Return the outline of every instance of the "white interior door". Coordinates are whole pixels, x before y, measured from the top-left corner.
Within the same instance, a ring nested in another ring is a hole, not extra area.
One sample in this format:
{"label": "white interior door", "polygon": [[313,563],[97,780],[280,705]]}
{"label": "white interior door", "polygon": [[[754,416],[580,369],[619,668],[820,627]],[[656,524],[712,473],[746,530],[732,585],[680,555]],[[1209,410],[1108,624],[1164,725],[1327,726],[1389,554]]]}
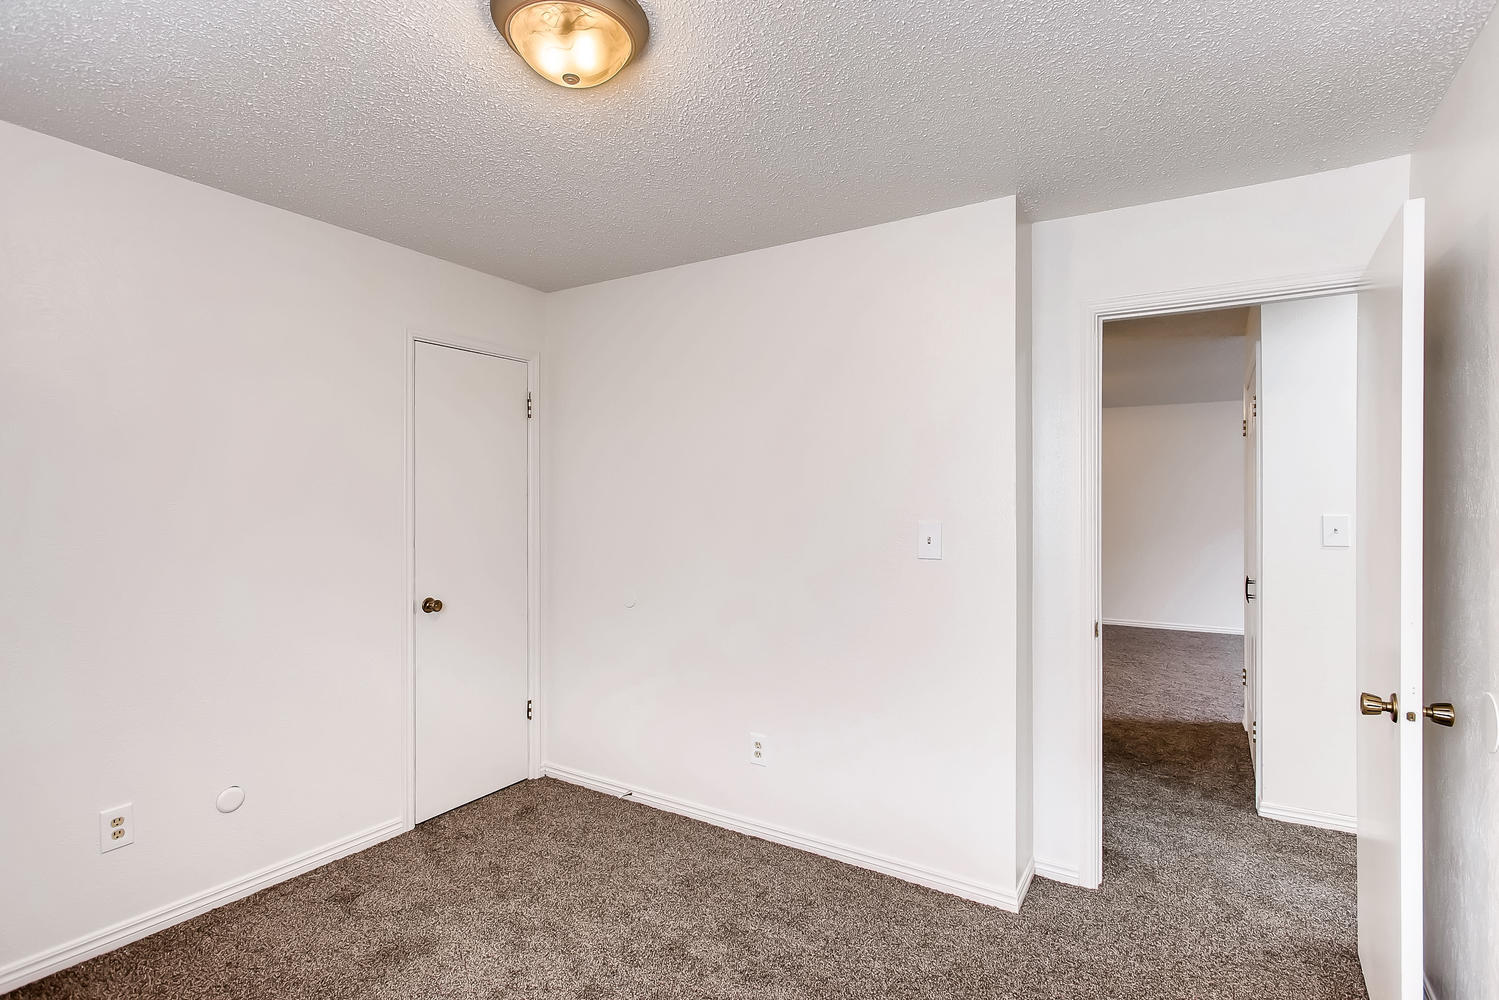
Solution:
{"label": "white interior door", "polygon": [[1422,624],[1424,201],[1407,201],[1372,259],[1358,301],[1357,484],[1357,659],[1362,711],[1357,740],[1359,954],[1371,1000],[1420,1000],[1422,993]]}
{"label": "white interior door", "polygon": [[527,366],[522,362],[421,342],[415,344],[414,387],[415,695],[416,821],[425,820],[527,777],[527,450]]}

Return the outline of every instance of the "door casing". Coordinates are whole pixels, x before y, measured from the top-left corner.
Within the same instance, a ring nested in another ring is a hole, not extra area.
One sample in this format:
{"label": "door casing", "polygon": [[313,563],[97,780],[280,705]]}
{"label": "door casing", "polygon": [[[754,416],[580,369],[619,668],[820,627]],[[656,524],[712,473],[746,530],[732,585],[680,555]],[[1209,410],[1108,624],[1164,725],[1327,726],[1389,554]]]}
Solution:
{"label": "door casing", "polygon": [[1363,282],[1363,269],[1331,271],[1271,280],[1156,292],[1097,302],[1086,309],[1084,319],[1091,333],[1084,340],[1082,355],[1082,425],[1081,476],[1082,485],[1083,591],[1078,598],[1080,634],[1083,639],[1082,654],[1089,664],[1075,709],[1079,723],[1090,736],[1091,783],[1077,792],[1089,805],[1078,812],[1084,819],[1079,835],[1083,845],[1084,869],[1078,873],[1078,885],[1096,889],[1103,879],[1103,696],[1101,623],[1103,619],[1101,593],[1102,543],[1102,344],[1104,323],[1118,320],[1259,305],[1274,302],[1355,292]]}
{"label": "door casing", "polygon": [[[1251,368],[1245,387],[1244,411],[1246,444],[1245,467],[1246,474],[1245,505],[1245,566],[1244,635],[1245,639],[1244,712],[1246,734],[1250,740],[1255,785],[1254,802],[1257,811],[1260,807],[1263,788],[1263,770],[1261,766],[1263,737],[1257,725],[1262,717],[1262,691],[1260,661],[1260,603],[1258,593],[1262,577],[1262,460],[1261,437],[1258,417],[1261,371],[1261,343],[1257,338],[1252,345]],[[1251,578],[1256,592],[1253,600],[1249,599]]]}

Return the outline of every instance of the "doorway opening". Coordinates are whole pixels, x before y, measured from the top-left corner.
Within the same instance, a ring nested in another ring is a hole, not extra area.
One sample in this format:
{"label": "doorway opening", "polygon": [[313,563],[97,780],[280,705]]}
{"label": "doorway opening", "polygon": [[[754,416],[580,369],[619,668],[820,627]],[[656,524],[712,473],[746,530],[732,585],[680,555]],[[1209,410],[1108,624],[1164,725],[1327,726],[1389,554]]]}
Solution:
{"label": "doorway opening", "polygon": [[[1279,307],[1354,295],[1354,510],[1347,511],[1354,568],[1355,680],[1330,713],[1298,731],[1275,728],[1268,696],[1276,656],[1269,606],[1296,607],[1286,596],[1307,588],[1301,572],[1277,566],[1260,545],[1261,568],[1245,596],[1254,636],[1242,681],[1249,693],[1249,765],[1257,774],[1257,805],[1240,808],[1244,819],[1309,838],[1337,837],[1333,812],[1292,814],[1293,804],[1270,786],[1279,759],[1293,789],[1301,776],[1318,774],[1314,755],[1297,751],[1298,740],[1351,716],[1355,728],[1352,826],[1356,822],[1357,960],[1371,996],[1418,1000],[1422,992],[1422,721],[1453,725],[1449,704],[1423,702],[1422,666],[1424,318],[1424,202],[1418,199],[1403,203],[1363,269],[1207,288],[1147,292],[1091,305],[1085,310],[1082,355],[1082,582],[1079,623],[1088,635],[1079,704],[1094,742],[1080,797],[1089,800],[1081,833],[1086,849],[1082,885],[1106,890],[1129,875],[1113,845],[1159,841],[1154,860],[1191,871],[1199,880],[1172,886],[1189,895],[1244,869],[1226,862],[1224,850],[1175,860],[1169,853],[1172,817],[1135,824],[1136,840],[1117,818],[1132,804],[1126,799],[1112,803],[1110,847],[1105,848],[1104,645],[1102,638],[1102,357],[1106,322],[1259,305],[1258,388],[1246,418],[1257,417],[1261,454],[1275,450],[1271,427],[1281,429],[1277,440],[1318,441],[1316,421],[1287,419],[1270,384],[1265,319]],[[1278,889],[1258,876],[1235,890],[1237,919],[1264,911]],[[1291,535],[1305,543],[1308,532],[1334,550],[1344,510],[1324,507],[1312,525],[1300,520]],[[1315,482],[1324,465],[1336,468],[1345,455],[1327,446],[1302,463],[1304,479]],[[1322,872],[1316,852],[1303,849],[1282,856],[1314,877]],[[1317,363],[1288,367],[1279,378],[1317,375]],[[1268,500],[1260,496],[1262,541],[1271,537]],[[1201,799],[1185,799],[1181,819],[1192,821]],[[1325,956],[1329,939],[1318,938],[1306,952]],[[1364,995],[1361,982],[1330,995]],[[1313,899],[1302,887],[1287,903]],[[1182,930],[1204,940],[1202,925]],[[1265,966],[1255,980],[1268,983]]]}
{"label": "doorway opening", "polygon": [[1331,974],[1359,987],[1355,813],[1356,716],[1347,711],[1356,688],[1355,567],[1351,529],[1356,491],[1357,296],[1346,294],[1199,311],[1127,317],[1102,323],[1099,437],[1103,879],[1173,881],[1184,910],[1223,904],[1327,957]]}

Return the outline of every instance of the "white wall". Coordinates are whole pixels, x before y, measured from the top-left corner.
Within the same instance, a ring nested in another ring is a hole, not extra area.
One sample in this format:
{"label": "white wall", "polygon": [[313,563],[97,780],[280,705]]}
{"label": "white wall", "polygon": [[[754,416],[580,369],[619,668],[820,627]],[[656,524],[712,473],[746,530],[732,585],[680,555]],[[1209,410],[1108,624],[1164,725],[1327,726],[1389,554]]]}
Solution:
{"label": "white wall", "polygon": [[[541,295],[532,290],[2,123],[0,127],[0,464],[7,485],[0,492],[0,803],[0,988],[38,970],[61,946],[308,853],[400,831],[404,810],[407,598],[404,487],[408,328],[477,340],[526,354],[539,347]],[[98,853],[97,810],[133,801],[137,841],[105,856]],[[214,810],[215,794],[234,782],[248,790],[245,806],[228,816]]]}
{"label": "white wall", "polygon": [[1499,758],[1482,745],[1481,713],[1489,710],[1486,693],[1499,694],[1499,599],[1493,570],[1499,561],[1499,253],[1499,24],[1492,19],[1474,45],[1413,158],[1413,194],[1427,198],[1426,484],[1425,689],[1427,699],[1454,703],[1459,721],[1451,731],[1425,725],[1425,843],[1426,971],[1435,1000],[1492,997],[1499,988]]}
{"label": "white wall", "polygon": [[1261,556],[1258,581],[1260,665],[1261,813],[1352,830],[1356,811],[1356,602],[1355,548],[1323,546],[1322,515],[1356,516],[1357,295],[1340,296],[1267,304],[1260,309]]}
{"label": "white wall", "polygon": [[1150,303],[1166,296],[1247,293],[1304,276],[1360,272],[1407,193],[1409,160],[1404,157],[1244,188],[1037,224],[1033,227],[1033,319],[1035,561],[1034,664],[1035,731],[1037,871],[1088,885],[1098,882],[1098,724],[1088,694],[1095,682],[1093,553],[1088,552],[1084,471],[1088,458],[1083,424],[1084,394],[1092,389],[1097,371],[1086,366],[1090,310],[1104,304]]}
{"label": "white wall", "polygon": [[1211,632],[1243,632],[1244,447],[1241,401],[1104,408],[1102,419],[1102,603],[1105,622]]}
{"label": "white wall", "polygon": [[[1020,484],[1017,401],[1025,350],[1017,341],[1015,201],[1003,200],[558,293],[549,298],[545,359],[546,751],[549,772],[647,792],[723,822],[726,814],[804,836],[801,843],[847,846],[854,859],[994,902],[1014,901],[1028,810],[1016,773],[1026,742],[1016,708],[1025,695],[1018,654]],[[916,559],[919,519],[944,522],[944,559]],[[768,736],[769,767],[749,765],[749,732]]]}

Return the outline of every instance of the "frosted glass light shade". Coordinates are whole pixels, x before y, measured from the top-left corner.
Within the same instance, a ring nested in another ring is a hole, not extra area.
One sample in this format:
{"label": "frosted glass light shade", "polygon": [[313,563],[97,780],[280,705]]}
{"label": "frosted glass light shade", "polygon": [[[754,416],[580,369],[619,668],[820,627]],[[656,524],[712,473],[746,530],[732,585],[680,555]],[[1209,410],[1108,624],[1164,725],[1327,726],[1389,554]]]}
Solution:
{"label": "frosted glass light shade", "polygon": [[492,0],[491,10],[496,24],[512,48],[539,74],[554,83],[572,89],[592,88],[609,80],[643,48],[649,29],[644,13],[633,0],[590,0],[583,2]]}

